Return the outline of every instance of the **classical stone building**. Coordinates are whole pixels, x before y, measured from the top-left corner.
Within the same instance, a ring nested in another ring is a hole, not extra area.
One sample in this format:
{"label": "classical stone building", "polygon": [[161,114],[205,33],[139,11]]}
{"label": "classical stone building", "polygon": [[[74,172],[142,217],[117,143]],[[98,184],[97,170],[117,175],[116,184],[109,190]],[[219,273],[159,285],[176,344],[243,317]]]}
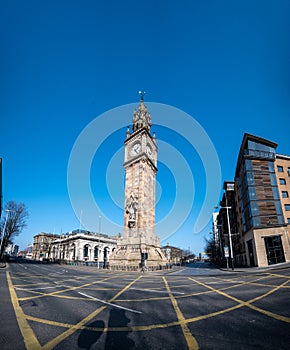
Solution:
{"label": "classical stone building", "polygon": [[34,237],[33,254],[33,259],[38,260],[48,259],[49,261],[72,262],[77,262],[93,264],[102,267],[108,267],[110,255],[117,245],[117,237],[110,237],[108,235],[90,232],[83,230],[75,230],[66,234],[59,235],[55,235],[42,233]]}
{"label": "classical stone building", "polygon": [[144,266],[148,269],[156,269],[166,266],[166,259],[160,248],[160,241],[154,236],[155,220],[155,194],[157,166],[157,151],[156,138],[155,134],[151,137],[151,117],[144,103],[143,95],[141,95],[140,104],[137,111],[135,109],[133,120],[133,131],[128,128],[124,144],[125,150],[124,168],[126,175],[125,192],[124,225],[124,235],[122,239],[118,241],[118,247],[114,252],[110,260],[110,266],[115,269],[127,269],[136,270]]}

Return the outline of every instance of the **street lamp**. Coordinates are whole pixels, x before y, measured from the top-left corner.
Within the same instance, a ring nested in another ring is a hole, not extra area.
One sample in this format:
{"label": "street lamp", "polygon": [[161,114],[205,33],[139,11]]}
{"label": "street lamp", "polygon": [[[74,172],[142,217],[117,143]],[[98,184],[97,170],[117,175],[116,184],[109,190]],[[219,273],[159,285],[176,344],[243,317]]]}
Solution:
{"label": "street lamp", "polygon": [[[229,209],[232,209],[232,207],[227,205],[227,199],[226,201],[226,206],[224,207],[220,207],[222,209],[226,209],[227,220],[228,232],[229,238],[230,252],[229,258],[230,256],[232,270],[234,270],[234,258],[233,253],[232,238],[230,222],[229,215]],[[217,208],[219,208],[218,207],[214,207]]]}

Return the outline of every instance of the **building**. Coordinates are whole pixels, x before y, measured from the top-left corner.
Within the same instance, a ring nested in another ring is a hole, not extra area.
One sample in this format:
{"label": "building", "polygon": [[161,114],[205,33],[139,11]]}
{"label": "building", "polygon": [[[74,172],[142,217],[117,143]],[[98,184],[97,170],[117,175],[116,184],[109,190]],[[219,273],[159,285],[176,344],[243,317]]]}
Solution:
{"label": "building", "polygon": [[285,222],[289,225],[290,225],[290,156],[288,156],[277,154],[276,157],[275,164],[275,168],[277,180],[278,188],[280,195],[281,204]]}
{"label": "building", "polygon": [[151,270],[157,269],[166,266],[166,259],[160,248],[160,243],[158,238],[154,235],[155,223],[155,201],[157,162],[157,153],[156,136],[151,134],[151,117],[144,103],[143,93],[141,96],[140,103],[137,111],[134,112],[132,133],[128,127],[124,144],[125,152],[124,162],[125,176],[125,193],[124,216],[124,236],[118,242],[118,246],[110,260],[110,266],[116,269],[122,269],[137,270],[145,266]]}
{"label": "building", "polygon": [[93,263],[100,267],[106,267],[109,265],[110,255],[117,245],[117,241],[116,237],[110,237],[104,234],[94,233],[82,230],[76,230],[60,237],[52,242],[50,252],[49,258],[53,261],[78,262]]}
{"label": "building", "polygon": [[163,247],[161,247],[161,249],[169,264],[178,264],[182,261],[183,257],[183,253],[182,249],[172,246],[167,243],[167,245]]}
{"label": "building", "polygon": [[287,214],[290,204],[287,196],[289,192],[286,179],[288,175],[289,157],[276,155],[277,143],[249,134],[245,134],[240,148],[233,185],[229,189],[225,182],[224,193],[218,218],[218,222],[221,234],[222,251],[223,257],[233,261],[234,265],[255,266],[265,266],[290,261],[289,224]]}
{"label": "building", "polygon": [[12,243],[8,244],[5,250],[5,254],[6,253],[11,256],[17,256],[19,250],[19,246]]}
{"label": "building", "polygon": [[60,235],[41,232],[41,233],[34,236],[34,239],[32,251],[32,259],[37,260],[41,260],[49,258],[51,248],[51,244],[52,242],[60,237]]}
{"label": "building", "polygon": [[110,254],[117,247],[117,237],[110,237],[104,234],[95,233],[83,230],[75,230],[73,231],[62,235],[42,233],[35,236],[34,237],[33,251],[32,258],[36,260],[41,260],[45,259],[54,262],[75,263],[79,262],[89,264],[94,264],[100,267],[108,267]]}
{"label": "building", "polygon": [[28,244],[28,245],[25,251],[26,252],[25,254],[25,258],[28,259],[32,259],[33,257],[33,252],[32,254],[33,248],[33,244]]}

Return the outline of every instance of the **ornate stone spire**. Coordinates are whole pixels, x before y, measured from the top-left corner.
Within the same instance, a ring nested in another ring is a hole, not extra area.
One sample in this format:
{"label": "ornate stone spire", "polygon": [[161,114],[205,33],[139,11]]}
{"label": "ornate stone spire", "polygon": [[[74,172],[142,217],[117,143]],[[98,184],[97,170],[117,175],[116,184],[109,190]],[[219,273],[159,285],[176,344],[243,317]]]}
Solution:
{"label": "ornate stone spire", "polygon": [[133,124],[133,132],[134,132],[141,128],[146,128],[150,133],[151,121],[151,117],[148,111],[147,112],[147,108],[144,103],[144,98],[145,92],[141,91],[139,91],[140,99],[140,104],[137,111],[136,110],[134,111]]}

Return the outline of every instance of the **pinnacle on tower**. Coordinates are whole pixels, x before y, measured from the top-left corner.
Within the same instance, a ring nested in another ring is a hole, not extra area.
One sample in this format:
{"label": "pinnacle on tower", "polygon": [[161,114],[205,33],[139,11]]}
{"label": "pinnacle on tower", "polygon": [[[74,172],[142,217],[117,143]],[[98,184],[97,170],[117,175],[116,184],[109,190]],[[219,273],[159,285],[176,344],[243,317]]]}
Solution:
{"label": "pinnacle on tower", "polygon": [[144,103],[144,98],[145,92],[143,91],[139,91],[140,99],[140,104],[137,111],[136,110],[134,111],[133,124],[133,132],[137,131],[138,129],[145,128],[150,132],[151,122],[151,117],[148,111],[147,112],[147,108]]}

